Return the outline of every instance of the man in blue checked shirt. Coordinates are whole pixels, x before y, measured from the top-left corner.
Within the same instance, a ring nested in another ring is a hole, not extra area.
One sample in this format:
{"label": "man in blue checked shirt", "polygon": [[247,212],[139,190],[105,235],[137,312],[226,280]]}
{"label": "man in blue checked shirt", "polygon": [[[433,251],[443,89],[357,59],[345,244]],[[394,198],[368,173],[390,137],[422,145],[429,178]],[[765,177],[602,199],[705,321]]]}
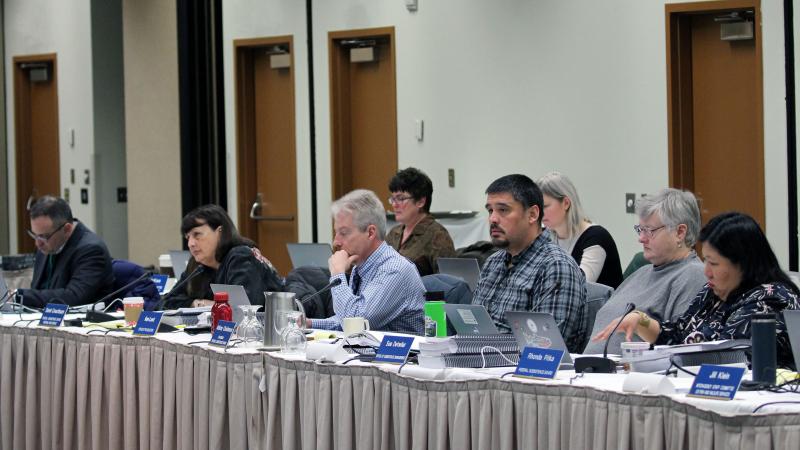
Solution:
{"label": "man in blue checked shirt", "polygon": [[[328,259],[332,282],[338,278],[342,282],[331,290],[335,315],[325,319],[308,319],[308,324],[313,328],[342,330],[342,319],[349,317],[362,317],[368,320],[371,328],[376,330],[423,334],[423,309],[425,288],[414,264],[384,242],[386,231],[386,214],[382,203],[371,190],[354,190],[333,203],[332,210],[334,221],[334,248],[338,250]],[[352,268],[349,284],[345,274]]]}
{"label": "man in blue checked shirt", "polygon": [[570,352],[579,353],[584,345],[584,329],[586,321],[586,298],[585,277],[573,258],[550,240],[542,231],[541,223],[543,206],[543,197],[540,188],[526,175],[513,174],[496,179],[486,190],[487,197],[486,208],[489,214],[490,232],[493,245],[502,249],[489,257],[483,267],[472,303],[484,305],[497,326],[503,332],[510,332],[505,315],[505,311],[532,311],[549,313],[553,315]]}

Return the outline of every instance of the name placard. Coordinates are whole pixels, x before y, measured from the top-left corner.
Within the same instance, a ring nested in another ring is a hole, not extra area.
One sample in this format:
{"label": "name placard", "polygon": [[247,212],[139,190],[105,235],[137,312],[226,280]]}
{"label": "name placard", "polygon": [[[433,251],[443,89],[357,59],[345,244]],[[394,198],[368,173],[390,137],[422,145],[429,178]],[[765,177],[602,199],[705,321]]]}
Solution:
{"label": "name placard", "polygon": [[152,274],[151,279],[156,286],[160,295],[163,295],[166,288],[167,280],[168,280],[168,276],[164,274]]}
{"label": "name placard", "polygon": [[525,347],[522,353],[514,375],[523,377],[549,379],[554,378],[557,372],[564,354],[564,350],[549,349],[534,347]]}
{"label": "name placard", "polygon": [[217,325],[217,328],[215,329],[209,342],[209,345],[224,347],[228,347],[227,346],[235,330],[236,322],[230,321],[226,321],[220,320]]}
{"label": "name placard", "polygon": [[50,327],[58,327],[62,324],[64,317],[68,310],[68,305],[55,303],[48,303],[45,307],[39,322],[39,326]]}
{"label": "name placard", "polygon": [[411,349],[414,338],[412,337],[401,336],[385,335],[376,353],[375,362],[383,362],[387,363],[400,364],[404,363]]}
{"label": "name placard", "polygon": [[156,334],[163,315],[163,311],[142,311],[133,332],[134,335],[148,336],[152,336]]}
{"label": "name placard", "polygon": [[722,400],[732,400],[739,388],[741,380],[745,372],[745,368],[713,365],[704,365],[701,366],[689,392],[687,395],[697,397]]}

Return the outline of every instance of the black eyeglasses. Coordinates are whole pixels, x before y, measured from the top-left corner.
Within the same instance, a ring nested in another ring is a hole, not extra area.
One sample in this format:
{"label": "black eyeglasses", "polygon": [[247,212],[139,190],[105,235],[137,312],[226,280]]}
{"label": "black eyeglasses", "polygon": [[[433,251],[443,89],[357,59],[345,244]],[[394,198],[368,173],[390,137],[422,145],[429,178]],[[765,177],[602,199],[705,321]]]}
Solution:
{"label": "black eyeglasses", "polygon": [[64,227],[68,223],[71,221],[67,221],[63,223],[53,231],[49,233],[45,234],[38,235],[34,233],[30,230],[26,230],[27,234],[36,241],[39,241],[43,243],[47,243],[53,235],[54,235]]}

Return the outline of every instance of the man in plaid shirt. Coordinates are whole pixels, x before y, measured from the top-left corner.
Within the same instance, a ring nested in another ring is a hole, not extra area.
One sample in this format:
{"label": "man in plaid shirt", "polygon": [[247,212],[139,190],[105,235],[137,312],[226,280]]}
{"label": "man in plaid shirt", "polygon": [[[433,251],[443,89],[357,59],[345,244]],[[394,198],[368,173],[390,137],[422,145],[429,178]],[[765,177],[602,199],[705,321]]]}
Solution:
{"label": "man in plaid shirt", "polygon": [[474,304],[483,304],[501,332],[510,332],[505,315],[505,311],[532,311],[549,313],[553,315],[570,352],[579,353],[584,345],[584,329],[586,321],[586,296],[585,277],[573,258],[552,242],[543,234],[541,224],[543,205],[543,197],[540,188],[526,175],[515,174],[498,178],[486,190],[487,197],[486,208],[489,214],[490,232],[493,245],[502,249],[489,257],[483,267],[473,300]]}

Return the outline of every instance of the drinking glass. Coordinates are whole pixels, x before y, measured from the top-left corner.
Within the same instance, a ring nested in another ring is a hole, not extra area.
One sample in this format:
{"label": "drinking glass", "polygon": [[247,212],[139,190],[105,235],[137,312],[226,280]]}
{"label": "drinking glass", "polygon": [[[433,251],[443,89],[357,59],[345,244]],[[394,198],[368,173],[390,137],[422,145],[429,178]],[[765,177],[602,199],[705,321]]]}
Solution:
{"label": "drinking glass", "polygon": [[244,313],[244,319],[236,326],[236,334],[237,338],[242,340],[242,345],[249,347],[261,345],[264,337],[264,326],[255,315],[260,306],[258,305],[240,305],[240,307]]}

